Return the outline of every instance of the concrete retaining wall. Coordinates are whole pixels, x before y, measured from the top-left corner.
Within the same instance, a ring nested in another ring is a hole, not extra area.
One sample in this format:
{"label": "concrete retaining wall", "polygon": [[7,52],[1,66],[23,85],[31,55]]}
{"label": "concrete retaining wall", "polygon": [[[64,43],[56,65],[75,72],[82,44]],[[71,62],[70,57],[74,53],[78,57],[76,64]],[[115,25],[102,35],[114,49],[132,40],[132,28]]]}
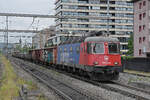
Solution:
{"label": "concrete retaining wall", "polygon": [[126,69],[138,71],[150,72],[150,59],[142,58],[135,58],[133,59],[123,60],[122,63],[124,68]]}

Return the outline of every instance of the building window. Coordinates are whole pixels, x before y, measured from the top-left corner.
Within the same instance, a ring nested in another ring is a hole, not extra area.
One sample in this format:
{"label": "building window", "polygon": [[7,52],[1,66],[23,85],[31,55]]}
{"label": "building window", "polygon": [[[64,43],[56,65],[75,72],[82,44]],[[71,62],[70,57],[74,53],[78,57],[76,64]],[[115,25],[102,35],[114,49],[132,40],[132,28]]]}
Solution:
{"label": "building window", "polygon": [[142,14],[139,14],[139,20],[142,20]]}
{"label": "building window", "polygon": [[146,38],[144,36],[143,38],[143,42],[145,42]]}
{"label": "building window", "polygon": [[146,4],[146,1],[143,1],[143,6],[147,5]]}
{"label": "building window", "polygon": [[139,55],[143,54],[142,53],[142,50],[140,48],[139,50]]}
{"label": "building window", "polygon": [[57,42],[57,36],[55,39],[55,42]]}
{"label": "building window", "polygon": [[139,45],[142,41],[141,36],[139,39]]}
{"label": "building window", "polygon": [[145,18],[146,14],[147,13],[143,13],[143,18]]}
{"label": "building window", "polygon": [[140,25],[139,27],[139,32],[143,31],[142,30],[142,27]]}
{"label": "building window", "polygon": [[143,8],[142,7],[142,3],[139,3],[139,9]]}
{"label": "building window", "polygon": [[145,30],[145,25],[143,25],[143,30]]}

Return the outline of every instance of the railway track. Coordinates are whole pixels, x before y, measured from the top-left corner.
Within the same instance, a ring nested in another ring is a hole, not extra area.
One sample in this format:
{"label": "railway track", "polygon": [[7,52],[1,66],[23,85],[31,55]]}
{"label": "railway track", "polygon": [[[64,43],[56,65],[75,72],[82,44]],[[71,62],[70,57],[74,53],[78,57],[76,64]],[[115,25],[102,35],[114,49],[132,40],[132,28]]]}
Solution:
{"label": "railway track", "polygon": [[[78,76],[70,73],[66,73],[66,71],[65,74],[77,79],[87,82],[100,87],[110,91],[116,92],[129,97],[134,98],[137,100],[150,100],[149,97],[150,99],[150,91],[148,91],[135,87],[128,85],[123,84],[118,82],[113,81],[113,82],[106,83],[102,83],[90,80],[83,77]],[[60,70],[58,70],[54,69],[57,71],[64,74],[64,71]],[[44,73],[49,73],[45,70],[43,70]],[[144,97],[143,95],[144,93]]]}
{"label": "railway track", "polygon": [[[78,77],[74,76],[72,76],[79,79],[90,83],[97,86],[101,86],[100,87],[111,91],[116,92],[129,97],[134,98],[137,100],[150,100],[150,94],[149,96],[150,92],[150,91],[148,91],[138,88],[128,85],[123,84],[118,82],[113,82],[115,81],[108,83],[102,83],[90,80],[89,80],[82,78],[82,79]],[[143,96],[143,94],[147,96],[148,97]],[[138,91],[138,95],[137,93]],[[119,88],[120,87],[122,88]]]}
{"label": "railway track", "polygon": [[150,78],[150,76],[148,76],[140,74],[133,73],[123,72],[123,73],[127,74],[134,75],[142,77],[146,77]]}
{"label": "railway track", "polygon": [[129,97],[134,98],[137,100],[150,100],[150,95],[149,94],[150,92],[139,89],[140,88],[133,87],[126,85],[122,85],[121,83],[121,86],[119,82],[119,84],[117,83],[118,84],[114,83],[116,84],[105,84],[105,87],[108,87],[106,88],[112,91],[117,92],[121,94],[125,95]]}
{"label": "railway track", "polygon": [[[35,68],[24,63],[13,60],[16,64],[20,66],[26,71],[39,80],[47,86],[53,90],[61,97],[62,97],[63,100],[99,100],[99,97],[91,96],[89,95],[91,94],[85,93],[84,93],[80,90],[79,90],[74,87],[64,84],[64,83],[57,80],[53,78],[47,73],[44,73],[46,72],[40,70],[37,68]],[[101,100],[104,100],[102,97]]]}
{"label": "railway track", "polygon": [[114,84],[122,86],[128,88],[138,91],[145,93],[150,95],[150,91],[149,91],[139,88],[132,86],[124,84],[121,83],[116,81],[112,81],[113,84],[114,82]]}

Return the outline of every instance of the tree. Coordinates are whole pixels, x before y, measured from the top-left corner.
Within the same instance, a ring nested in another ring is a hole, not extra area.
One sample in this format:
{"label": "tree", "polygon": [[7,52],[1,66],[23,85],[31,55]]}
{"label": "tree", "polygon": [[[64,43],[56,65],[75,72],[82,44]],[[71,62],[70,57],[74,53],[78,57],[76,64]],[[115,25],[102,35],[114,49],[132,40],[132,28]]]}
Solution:
{"label": "tree", "polygon": [[22,48],[21,45],[17,45],[16,48],[16,50],[22,53],[26,53],[30,50],[33,49],[31,48],[26,45],[25,44]]}
{"label": "tree", "polygon": [[15,49],[20,52],[21,52],[21,45],[20,44],[16,45],[16,48]]}
{"label": "tree", "polygon": [[128,55],[132,55],[133,56],[134,49],[133,51],[134,47],[133,41],[134,43],[133,33],[132,35],[131,33],[130,38],[128,41],[128,47],[129,51],[127,53]]}

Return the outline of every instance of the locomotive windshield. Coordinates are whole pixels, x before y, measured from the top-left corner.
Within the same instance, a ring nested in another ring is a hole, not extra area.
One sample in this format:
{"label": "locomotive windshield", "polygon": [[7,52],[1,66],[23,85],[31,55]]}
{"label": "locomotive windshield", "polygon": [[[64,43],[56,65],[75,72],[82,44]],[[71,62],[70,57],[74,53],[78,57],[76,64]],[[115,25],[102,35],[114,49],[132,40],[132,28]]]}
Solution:
{"label": "locomotive windshield", "polygon": [[96,53],[100,54],[104,53],[104,44],[102,43],[95,43],[94,47],[93,48],[93,53],[95,53],[98,54]]}
{"label": "locomotive windshield", "polygon": [[115,43],[108,43],[109,53],[112,54],[120,53],[119,44]]}
{"label": "locomotive windshield", "polygon": [[89,53],[102,54],[104,53],[104,44],[102,43],[88,43],[87,48],[87,52]]}

